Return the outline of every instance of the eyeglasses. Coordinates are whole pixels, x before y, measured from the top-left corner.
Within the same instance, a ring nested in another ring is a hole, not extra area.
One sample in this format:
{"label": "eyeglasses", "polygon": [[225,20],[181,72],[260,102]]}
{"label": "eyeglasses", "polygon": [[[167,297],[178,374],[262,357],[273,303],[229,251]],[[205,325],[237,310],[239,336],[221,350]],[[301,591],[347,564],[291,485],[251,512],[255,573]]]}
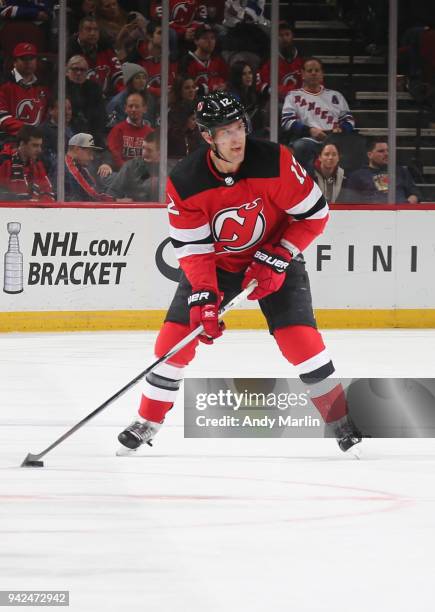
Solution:
{"label": "eyeglasses", "polygon": [[69,70],[73,72],[79,73],[83,73],[87,72],[87,68],[74,67],[70,67]]}

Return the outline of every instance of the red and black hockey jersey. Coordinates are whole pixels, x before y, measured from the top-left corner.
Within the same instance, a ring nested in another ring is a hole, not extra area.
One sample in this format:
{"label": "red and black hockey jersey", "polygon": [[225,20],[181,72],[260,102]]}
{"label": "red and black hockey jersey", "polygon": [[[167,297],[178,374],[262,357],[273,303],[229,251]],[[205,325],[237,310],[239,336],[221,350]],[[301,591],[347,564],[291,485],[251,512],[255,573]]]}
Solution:
{"label": "red and black hockey jersey", "polygon": [[[147,89],[156,96],[160,96],[161,92],[161,65],[160,58],[155,58],[152,54],[142,59],[137,60],[137,64],[143,67],[147,75]],[[177,63],[172,61],[169,65],[168,74],[168,85],[171,87],[174,81],[175,75],[177,72]]]}
{"label": "red and black hockey jersey", "polygon": [[24,162],[14,146],[7,144],[0,152],[0,184],[5,193],[10,192],[14,197],[10,199],[29,200],[43,202],[50,202],[55,201],[52,185],[47,175],[44,165],[41,160]]}
{"label": "red and black hockey jersey", "polygon": [[109,133],[107,140],[107,146],[111,153],[116,166],[118,169],[128,160],[137,157],[141,157],[143,153],[143,146],[144,140],[153,130],[148,124],[144,123],[140,126],[133,125],[127,118],[113,127]]}
{"label": "red and black hockey jersey", "polygon": [[194,52],[190,51],[184,59],[180,60],[180,71],[192,78],[197,86],[202,88],[202,93],[207,93],[214,90],[219,85],[227,81],[228,77],[228,66],[224,60],[218,55],[212,55],[209,60],[201,60]]}
{"label": "red and black hockey jersey", "polygon": [[15,76],[16,72],[12,71],[9,79],[0,86],[0,130],[11,135],[16,135],[24,124],[39,126],[45,119],[47,108],[49,89],[41,85],[36,81],[32,84],[26,85],[21,82],[17,82]]}
{"label": "red and black hockey jersey", "polygon": [[[283,99],[289,91],[300,88],[302,85],[302,69],[304,60],[297,54],[289,61],[279,54],[278,63],[278,89],[280,98]],[[271,73],[271,65],[270,60],[263,64],[258,74],[258,89],[262,92],[266,90],[270,87]]]}
{"label": "red and black hockey jersey", "polygon": [[104,95],[109,96],[120,92],[124,87],[121,64],[113,48],[100,43],[91,51],[82,47],[76,34],[72,39],[67,52],[67,57],[71,57],[74,55],[81,55],[85,57],[89,67],[87,78],[92,80],[98,83],[102,89]]}
{"label": "red and black hockey jersey", "polygon": [[264,244],[281,244],[295,255],[302,251],[324,230],[328,217],[328,205],[319,188],[298,163],[287,148],[274,143],[248,138],[244,160],[236,174],[223,175],[216,170],[211,160],[210,151],[203,147],[180,162],[171,173],[167,187],[167,197],[171,239],[179,262],[193,288],[210,288],[216,291],[216,266],[232,272],[242,272],[249,264],[257,248]]}
{"label": "red and black hockey jersey", "polygon": [[[200,4],[199,0],[169,0],[169,20],[171,28],[175,30],[179,36],[183,37],[186,30],[191,27],[196,27],[200,24],[196,20],[198,19],[200,11]],[[161,20],[162,16],[162,5],[161,0],[152,0],[150,12],[153,20]]]}

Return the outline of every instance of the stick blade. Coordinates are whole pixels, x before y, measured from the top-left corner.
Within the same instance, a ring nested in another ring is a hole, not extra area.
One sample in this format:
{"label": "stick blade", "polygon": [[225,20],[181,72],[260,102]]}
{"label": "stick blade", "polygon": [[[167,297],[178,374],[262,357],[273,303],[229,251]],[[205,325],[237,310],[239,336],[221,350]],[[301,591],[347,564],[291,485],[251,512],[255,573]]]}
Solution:
{"label": "stick blade", "polygon": [[34,455],[30,453],[29,453],[24,460],[21,465],[21,467],[43,467],[44,465],[43,461],[39,460],[38,459],[38,455]]}

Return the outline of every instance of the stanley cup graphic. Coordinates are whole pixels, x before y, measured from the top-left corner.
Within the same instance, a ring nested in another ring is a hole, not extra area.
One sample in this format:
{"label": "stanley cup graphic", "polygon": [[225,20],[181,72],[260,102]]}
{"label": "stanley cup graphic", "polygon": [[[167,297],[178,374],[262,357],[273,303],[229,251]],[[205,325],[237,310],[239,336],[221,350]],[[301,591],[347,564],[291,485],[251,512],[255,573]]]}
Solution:
{"label": "stanley cup graphic", "polygon": [[17,222],[9,222],[7,225],[7,229],[10,235],[9,238],[8,248],[4,258],[4,293],[15,294],[23,291],[23,256],[19,249],[19,242],[18,235],[21,229],[21,224]]}

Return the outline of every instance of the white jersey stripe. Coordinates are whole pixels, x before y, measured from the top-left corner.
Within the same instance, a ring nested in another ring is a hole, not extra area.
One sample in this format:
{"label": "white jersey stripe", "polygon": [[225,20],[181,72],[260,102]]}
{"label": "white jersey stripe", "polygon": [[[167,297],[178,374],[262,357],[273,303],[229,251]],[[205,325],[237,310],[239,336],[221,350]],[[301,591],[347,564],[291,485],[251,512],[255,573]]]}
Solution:
{"label": "white jersey stripe", "polygon": [[143,395],[150,399],[165,402],[175,402],[179,390],[169,390],[160,388],[153,385],[145,381],[142,389]]}
{"label": "white jersey stripe", "polygon": [[297,370],[299,375],[308,373],[312,372],[325,365],[330,361],[330,357],[327,349],[325,349],[313,357],[301,363],[296,365]]}
{"label": "white jersey stripe", "polygon": [[213,253],[215,249],[213,244],[188,244],[182,247],[174,249],[177,259],[192,255],[200,255],[209,253]]}
{"label": "white jersey stripe", "polygon": [[211,233],[210,229],[210,225],[207,223],[199,227],[191,229],[192,228],[177,228],[170,226],[169,234],[172,239],[182,242],[194,242],[208,237]]}
{"label": "white jersey stripe", "polygon": [[290,208],[285,211],[286,213],[291,215],[296,214],[302,214],[308,212],[317,202],[323,195],[318,185],[315,182],[311,191],[306,198],[294,206]]}
{"label": "white jersey stripe", "polygon": [[[175,366],[171,364],[166,363],[162,363],[152,370],[154,374],[176,381],[182,380],[184,376],[183,371],[184,373],[184,368]],[[155,358],[158,359],[157,355]],[[176,356],[173,357],[176,359]]]}
{"label": "white jersey stripe", "polygon": [[281,239],[279,243],[291,253],[293,257],[294,257],[301,252],[300,251],[293,243],[291,243],[285,239]]}

